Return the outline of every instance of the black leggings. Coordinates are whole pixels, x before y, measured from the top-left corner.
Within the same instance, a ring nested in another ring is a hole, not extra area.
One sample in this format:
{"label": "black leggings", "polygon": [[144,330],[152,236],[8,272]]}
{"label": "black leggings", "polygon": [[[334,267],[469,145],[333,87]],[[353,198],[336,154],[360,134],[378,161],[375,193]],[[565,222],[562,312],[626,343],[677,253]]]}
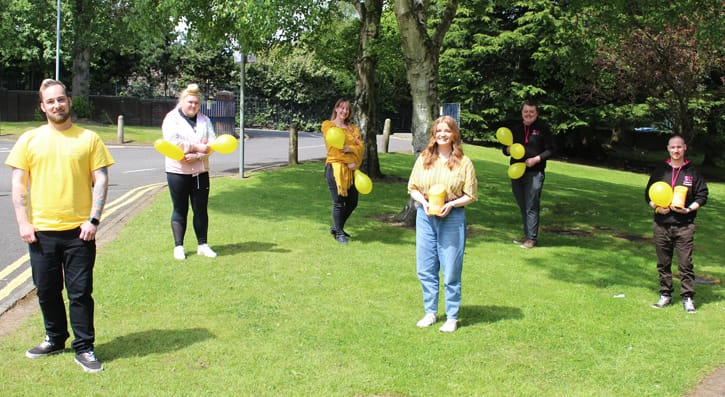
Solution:
{"label": "black leggings", "polygon": [[348,196],[342,196],[338,194],[336,180],[335,182],[331,164],[327,164],[325,168],[325,177],[327,181],[332,200],[332,212],[333,230],[334,234],[343,234],[343,229],[347,220],[358,205],[358,192],[354,184],[348,189]]}
{"label": "black leggings", "polygon": [[208,214],[207,210],[210,184],[209,176],[208,172],[199,174],[195,176],[190,175],[169,173],[167,171],[167,182],[173,206],[171,218],[171,224],[174,241],[176,246],[183,245],[186,228],[189,205],[190,201],[193,213],[193,226],[197,239],[198,244],[207,244],[208,222]]}

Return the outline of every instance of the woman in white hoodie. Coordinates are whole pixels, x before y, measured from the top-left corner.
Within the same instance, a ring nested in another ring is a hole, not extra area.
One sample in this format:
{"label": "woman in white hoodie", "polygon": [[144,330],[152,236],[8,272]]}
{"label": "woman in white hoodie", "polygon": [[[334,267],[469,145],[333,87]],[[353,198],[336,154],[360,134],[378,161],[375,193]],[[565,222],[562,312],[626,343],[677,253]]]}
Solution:
{"label": "woman in white hoodie", "polygon": [[198,242],[197,254],[213,258],[217,254],[207,245],[208,222],[208,214],[207,210],[210,184],[209,171],[209,157],[212,152],[209,143],[216,137],[210,118],[199,111],[203,98],[198,84],[191,84],[180,93],[178,105],[164,117],[162,129],[164,139],[182,148],[185,156],[178,161],[165,157],[165,170],[173,207],[171,218],[171,226],[175,245],[173,253],[177,260],[185,260],[184,239],[190,202],[193,212],[193,226]]}

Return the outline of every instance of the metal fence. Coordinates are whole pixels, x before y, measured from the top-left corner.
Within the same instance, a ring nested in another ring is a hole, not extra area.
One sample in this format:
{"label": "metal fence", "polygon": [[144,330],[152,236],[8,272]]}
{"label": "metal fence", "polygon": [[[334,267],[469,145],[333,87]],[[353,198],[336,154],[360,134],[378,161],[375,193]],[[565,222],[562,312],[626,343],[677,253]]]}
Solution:
{"label": "metal fence", "polygon": [[228,134],[235,135],[236,115],[236,108],[234,99],[228,100],[208,100],[202,103],[201,112],[209,117],[213,123],[216,134]]}

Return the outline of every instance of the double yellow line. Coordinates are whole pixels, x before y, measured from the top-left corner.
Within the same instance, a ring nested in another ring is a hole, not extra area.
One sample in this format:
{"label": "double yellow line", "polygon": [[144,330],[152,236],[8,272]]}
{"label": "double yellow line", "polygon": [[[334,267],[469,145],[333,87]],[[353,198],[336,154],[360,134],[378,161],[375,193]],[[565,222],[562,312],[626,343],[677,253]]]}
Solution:
{"label": "double yellow line", "polygon": [[[141,197],[149,192],[161,186],[166,185],[164,182],[155,184],[138,187],[131,190],[107,205],[104,210],[104,218],[108,218],[113,214],[123,208],[135,203]],[[31,279],[31,269],[29,267],[19,275],[13,279],[6,285],[0,289],[0,300],[7,298],[13,291]],[[25,254],[16,260],[6,268],[0,270],[0,280],[4,279],[29,261],[29,255]]]}

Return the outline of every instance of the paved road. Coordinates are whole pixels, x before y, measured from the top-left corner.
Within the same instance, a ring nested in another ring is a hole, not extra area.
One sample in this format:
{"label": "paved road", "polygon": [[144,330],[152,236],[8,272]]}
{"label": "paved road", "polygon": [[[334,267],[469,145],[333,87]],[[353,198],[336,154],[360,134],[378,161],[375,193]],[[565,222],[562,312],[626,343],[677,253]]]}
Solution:
{"label": "paved road", "polygon": [[[122,226],[134,205],[144,196],[165,188],[166,182],[163,170],[163,158],[149,145],[109,145],[108,146],[116,162],[110,169],[110,181],[108,203],[105,208],[100,233]],[[19,238],[10,196],[10,170],[4,163],[15,139],[0,137],[0,157],[2,161],[0,168],[0,246],[5,247],[0,253],[0,315],[33,289],[27,254],[27,247]],[[249,172],[276,165],[284,165],[288,164],[289,133],[282,131],[254,130],[244,130],[247,138],[244,142],[244,171],[247,176]],[[298,136],[298,161],[325,158],[324,144],[320,134],[300,132]],[[209,159],[212,176],[239,175],[241,156],[241,144],[236,151],[228,155],[216,154]],[[389,152],[411,152],[410,135],[393,135],[389,142]],[[383,152],[382,139],[379,135],[378,140],[379,151]]]}

